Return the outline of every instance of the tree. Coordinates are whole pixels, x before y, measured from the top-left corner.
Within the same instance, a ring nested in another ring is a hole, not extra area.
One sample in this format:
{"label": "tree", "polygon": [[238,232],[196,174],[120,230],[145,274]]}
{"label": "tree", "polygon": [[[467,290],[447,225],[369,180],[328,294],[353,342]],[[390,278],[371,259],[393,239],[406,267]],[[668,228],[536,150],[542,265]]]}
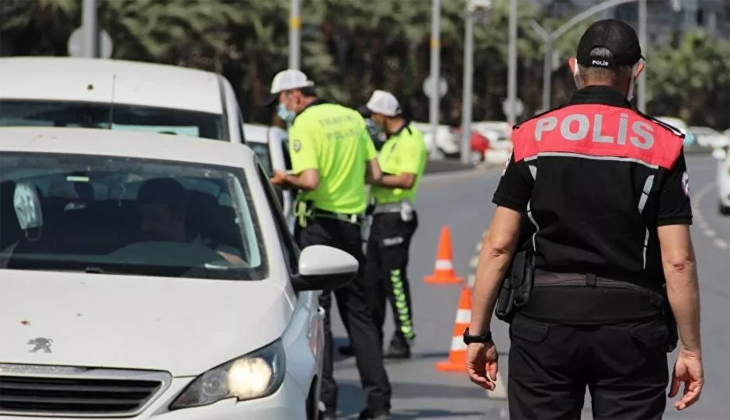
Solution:
{"label": "tree", "polygon": [[673,115],[695,124],[721,128],[730,127],[730,42],[713,40],[703,31],[689,32],[677,42],[647,56],[647,75],[648,109],[654,115]]}

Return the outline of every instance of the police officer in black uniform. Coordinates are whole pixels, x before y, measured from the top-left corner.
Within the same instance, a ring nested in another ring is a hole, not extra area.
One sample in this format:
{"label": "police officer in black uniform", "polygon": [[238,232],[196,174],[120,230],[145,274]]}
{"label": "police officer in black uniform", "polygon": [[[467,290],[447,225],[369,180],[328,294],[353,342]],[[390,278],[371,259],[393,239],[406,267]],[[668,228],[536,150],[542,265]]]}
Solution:
{"label": "police officer in black uniform", "polygon": [[[514,150],[492,201],[498,206],[482,247],[476,278],[472,320],[463,340],[468,343],[466,371],[472,381],[488,389],[494,389],[498,364],[496,348],[491,338],[490,323],[501,282],[511,263],[510,285],[519,285],[517,296],[529,296],[511,318],[508,389],[510,417],[514,419],[580,419],[586,386],[590,390],[594,419],[660,419],[665,411],[668,381],[667,352],[674,348],[678,328],[680,345],[668,396],[674,397],[684,383],[684,393],[674,406],[681,411],[699,400],[703,384],[699,314],[699,296],[696,265],[689,229],[692,219],[682,133],[632,109],[630,104],[634,83],[644,68],[638,36],[628,24],[615,20],[601,20],[590,26],[581,38],[576,56],[568,61],[578,87],[569,104],[537,116],[513,128]],[[513,262],[523,213],[532,222],[534,233],[519,256],[534,259],[534,264]]]}

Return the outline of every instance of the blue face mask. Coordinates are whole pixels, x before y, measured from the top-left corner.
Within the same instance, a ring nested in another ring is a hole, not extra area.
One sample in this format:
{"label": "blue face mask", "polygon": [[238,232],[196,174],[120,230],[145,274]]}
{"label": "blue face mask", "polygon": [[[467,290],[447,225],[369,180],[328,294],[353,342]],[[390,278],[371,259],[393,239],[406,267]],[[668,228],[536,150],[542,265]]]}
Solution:
{"label": "blue face mask", "polygon": [[291,125],[293,121],[296,116],[296,113],[292,111],[287,110],[285,106],[283,104],[279,104],[277,110],[277,114],[281,119],[287,123],[287,125]]}

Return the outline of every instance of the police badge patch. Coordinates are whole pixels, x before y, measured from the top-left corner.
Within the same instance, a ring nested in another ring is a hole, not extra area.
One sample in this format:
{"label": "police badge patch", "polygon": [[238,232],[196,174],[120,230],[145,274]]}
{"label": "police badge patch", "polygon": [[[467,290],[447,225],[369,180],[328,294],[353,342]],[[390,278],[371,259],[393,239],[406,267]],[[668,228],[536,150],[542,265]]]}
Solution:
{"label": "police badge patch", "polygon": [[690,196],[689,181],[688,173],[685,171],[682,176],[682,187],[685,194],[688,198]]}
{"label": "police badge patch", "polygon": [[299,140],[294,140],[293,145],[293,149],[295,152],[299,152],[301,148],[301,144]]}

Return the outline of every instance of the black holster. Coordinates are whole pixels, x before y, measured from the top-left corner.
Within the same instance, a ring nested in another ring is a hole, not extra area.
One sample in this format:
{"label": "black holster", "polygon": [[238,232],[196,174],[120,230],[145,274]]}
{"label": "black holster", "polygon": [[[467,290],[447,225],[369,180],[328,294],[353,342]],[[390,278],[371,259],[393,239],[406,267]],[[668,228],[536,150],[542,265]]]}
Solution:
{"label": "black holster", "polygon": [[522,249],[515,254],[510,266],[506,277],[502,282],[495,310],[495,316],[500,320],[510,323],[518,309],[522,307],[528,302],[534,283],[535,259],[535,255],[529,245],[525,245]]}

